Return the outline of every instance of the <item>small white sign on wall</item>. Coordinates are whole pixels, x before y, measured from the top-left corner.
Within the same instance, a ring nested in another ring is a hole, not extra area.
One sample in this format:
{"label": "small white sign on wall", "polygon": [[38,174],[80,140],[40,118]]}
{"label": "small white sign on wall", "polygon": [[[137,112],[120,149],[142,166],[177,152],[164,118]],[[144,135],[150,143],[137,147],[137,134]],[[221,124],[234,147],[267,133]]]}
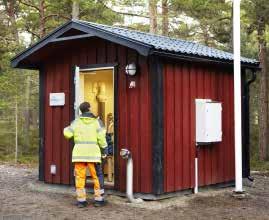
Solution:
{"label": "small white sign on wall", "polygon": [[65,93],[50,93],[50,106],[64,106],[65,104]]}
{"label": "small white sign on wall", "polygon": [[54,175],[56,174],[56,165],[52,164],[50,167],[50,173]]}

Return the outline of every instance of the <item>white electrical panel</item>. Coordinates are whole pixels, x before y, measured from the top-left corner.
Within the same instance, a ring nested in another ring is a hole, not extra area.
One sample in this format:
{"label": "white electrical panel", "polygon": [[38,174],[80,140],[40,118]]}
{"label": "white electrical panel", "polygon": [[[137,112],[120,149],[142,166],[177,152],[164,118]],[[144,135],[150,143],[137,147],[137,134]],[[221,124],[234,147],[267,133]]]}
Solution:
{"label": "white electrical panel", "polygon": [[196,99],[196,143],[198,144],[202,144],[216,142],[221,142],[222,140],[222,107],[221,103],[217,102],[213,102],[212,100],[208,99]]}

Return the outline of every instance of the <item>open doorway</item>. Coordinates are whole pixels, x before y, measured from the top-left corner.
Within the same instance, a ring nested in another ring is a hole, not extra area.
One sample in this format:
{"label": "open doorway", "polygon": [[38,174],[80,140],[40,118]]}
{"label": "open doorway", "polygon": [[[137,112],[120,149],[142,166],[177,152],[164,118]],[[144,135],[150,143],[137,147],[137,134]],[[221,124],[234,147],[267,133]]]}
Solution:
{"label": "open doorway", "polygon": [[[108,144],[108,155],[106,159],[104,159],[102,163],[103,167],[103,171],[105,179],[105,186],[114,186],[114,67],[106,67],[104,68],[91,68],[79,69],[79,82],[77,86],[77,93],[80,95],[76,96],[80,103],[86,101],[91,104],[91,110],[94,115],[99,117],[103,122],[106,128],[106,137]],[[86,182],[91,182],[89,177],[89,180]],[[89,171],[87,176],[90,176]]]}

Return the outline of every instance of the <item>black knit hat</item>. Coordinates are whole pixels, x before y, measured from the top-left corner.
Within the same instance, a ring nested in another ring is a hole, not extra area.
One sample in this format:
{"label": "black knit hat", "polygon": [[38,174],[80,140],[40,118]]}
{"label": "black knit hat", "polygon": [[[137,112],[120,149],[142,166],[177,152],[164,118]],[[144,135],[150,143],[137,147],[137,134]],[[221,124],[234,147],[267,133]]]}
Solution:
{"label": "black knit hat", "polygon": [[82,113],[89,112],[90,110],[90,103],[88,102],[84,102],[80,104],[79,108]]}

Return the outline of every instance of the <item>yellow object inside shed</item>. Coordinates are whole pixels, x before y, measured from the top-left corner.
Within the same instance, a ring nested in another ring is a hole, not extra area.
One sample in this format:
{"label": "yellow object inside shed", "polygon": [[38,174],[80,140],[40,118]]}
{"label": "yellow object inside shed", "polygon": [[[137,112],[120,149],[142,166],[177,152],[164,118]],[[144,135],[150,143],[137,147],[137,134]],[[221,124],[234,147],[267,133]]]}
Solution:
{"label": "yellow object inside shed", "polygon": [[[114,123],[113,125],[114,117],[114,96],[113,73],[113,69],[99,69],[97,70],[92,69],[80,72],[80,103],[86,101],[90,103],[91,107],[91,112],[95,115],[100,117],[104,123],[108,133],[112,133],[112,138],[114,131]],[[109,156],[105,164],[103,173],[107,175],[106,179],[109,183],[113,182],[114,170],[114,156]]]}
{"label": "yellow object inside shed", "polygon": [[[87,72],[82,72],[84,73],[80,75],[80,90],[81,98],[83,98],[83,101],[88,101],[91,105],[91,110],[95,115],[99,115],[103,113],[98,111],[98,105],[101,101],[105,103],[105,111],[104,113],[106,117],[111,112],[114,116],[114,102],[113,79],[113,73],[111,69],[107,69],[109,70],[95,70]],[[105,124],[107,123],[105,117],[105,121],[103,118]]]}

